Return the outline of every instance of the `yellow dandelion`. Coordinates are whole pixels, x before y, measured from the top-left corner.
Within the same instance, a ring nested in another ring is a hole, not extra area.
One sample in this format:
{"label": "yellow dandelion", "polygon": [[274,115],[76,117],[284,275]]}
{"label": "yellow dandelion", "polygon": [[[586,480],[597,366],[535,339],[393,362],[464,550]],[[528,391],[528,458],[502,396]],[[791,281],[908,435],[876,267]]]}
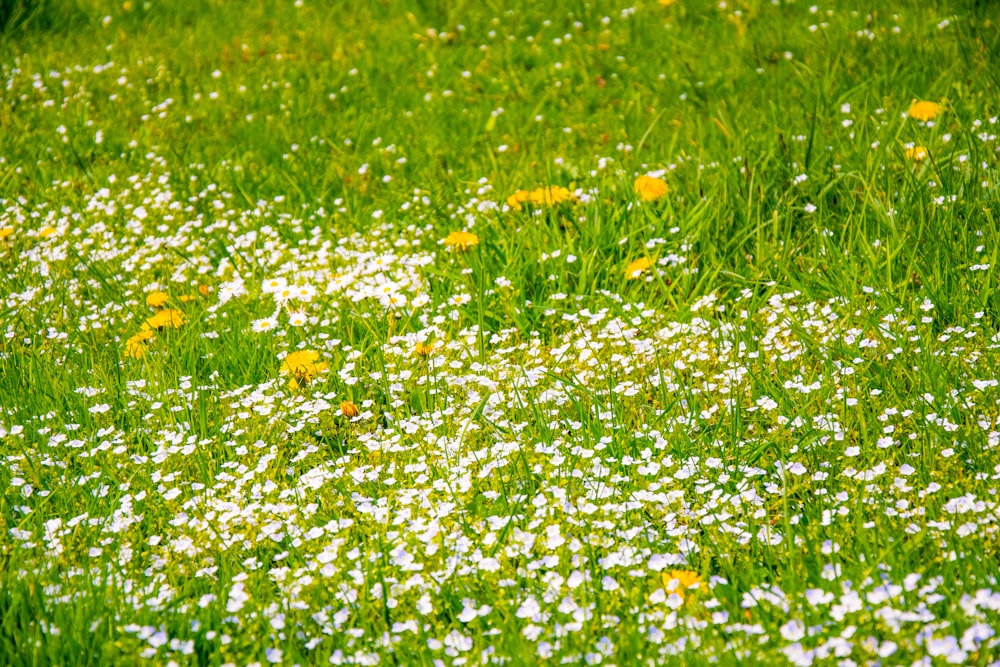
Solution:
{"label": "yellow dandelion", "polygon": [[288,354],[285,358],[279,372],[284,375],[291,375],[289,386],[294,389],[302,383],[307,383],[311,381],[327,368],[327,363],[320,361],[320,354],[314,350],[300,350]]}
{"label": "yellow dandelion", "polygon": [[531,192],[525,190],[518,190],[507,198],[507,205],[516,210],[520,210],[522,203],[529,201]]}
{"label": "yellow dandelion", "polygon": [[638,278],[652,267],[653,263],[651,259],[647,257],[642,257],[630,263],[626,269],[625,274],[628,279],[636,279]]}
{"label": "yellow dandelion", "polygon": [[132,358],[141,358],[145,353],[147,349],[145,343],[154,337],[154,332],[148,328],[127,339],[126,344],[125,355]]}
{"label": "yellow dandelion", "polygon": [[344,401],[340,403],[340,410],[342,415],[349,418],[357,417],[360,413],[359,407],[353,401]]}
{"label": "yellow dandelion", "polygon": [[6,227],[0,228],[0,240],[3,240],[7,238],[12,235],[15,231],[13,227]]}
{"label": "yellow dandelion", "polygon": [[574,195],[567,188],[559,186],[552,186],[535,189],[531,192],[530,201],[535,204],[549,206],[554,206],[574,199]]}
{"label": "yellow dandelion", "polygon": [[167,328],[180,328],[185,322],[184,314],[180,311],[173,309],[164,309],[159,311],[154,315],[146,320],[142,327],[145,330],[155,330]]}
{"label": "yellow dandelion", "polygon": [[464,231],[453,231],[442,241],[446,246],[453,247],[460,251],[464,251],[478,244],[479,240],[478,236],[472,233]]}
{"label": "yellow dandelion", "polygon": [[159,291],[155,291],[146,296],[146,303],[149,307],[156,308],[160,308],[169,300],[169,296],[165,292]]}
{"label": "yellow dandelion", "polygon": [[911,159],[915,162],[919,162],[923,160],[928,156],[928,152],[926,148],[922,146],[915,146],[905,150],[905,156],[907,159]]}
{"label": "yellow dandelion", "polygon": [[204,297],[210,296],[211,288],[208,284],[201,284],[198,288],[199,294]]}
{"label": "yellow dandelion", "polygon": [[519,190],[507,198],[507,204],[512,208],[516,210],[521,210],[522,204],[527,203],[537,206],[554,206],[566,202],[575,200],[575,196],[571,191],[564,187],[560,186],[550,186],[546,187],[540,187],[530,191],[524,190]]}
{"label": "yellow dandelion", "polygon": [[678,1],[676,0],[658,0],[658,2],[661,6],[666,7],[670,6],[676,3]]}
{"label": "yellow dandelion", "polygon": [[938,103],[927,101],[915,101],[910,106],[907,113],[908,117],[912,118],[919,121],[930,121],[937,117],[943,109],[942,105]]}
{"label": "yellow dandelion", "polygon": [[39,231],[38,236],[43,239],[47,239],[56,233],[56,228],[48,226]]}
{"label": "yellow dandelion", "polygon": [[668,595],[672,593],[676,594],[684,600],[688,594],[693,594],[697,588],[701,585],[702,581],[698,573],[688,570],[670,570],[672,571],[662,573],[661,577],[666,591]]}
{"label": "yellow dandelion", "polygon": [[634,190],[641,200],[646,202],[658,200],[666,195],[670,189],[664,180],[656,177],[645,175],[641,175],[635,181],[634,186]]}
{"label": "yellow dandelion", "polygon": [[434,348],[433,344],[421,342],[417,342],[413,349],[413,354],[417,356],[424,357],[429,356],[432,352]]}

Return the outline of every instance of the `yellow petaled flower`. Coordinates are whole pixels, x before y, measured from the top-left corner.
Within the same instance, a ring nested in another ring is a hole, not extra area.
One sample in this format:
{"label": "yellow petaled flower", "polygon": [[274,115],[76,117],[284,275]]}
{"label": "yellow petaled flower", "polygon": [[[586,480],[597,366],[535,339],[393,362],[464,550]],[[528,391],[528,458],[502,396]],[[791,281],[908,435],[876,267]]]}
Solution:
{"label": "yellow petaled flower", "polygon": [[691,587],[699,587],[702,582],[698,573],[687,570],[670,570],[672,571],[662,573],[662,580],[667,594],[675,593],[683,599],[688,594],[694,592]]}
{"label": "yellow petaled flower", "polygon": [[46,239],[55,234],[56,230],[54,227],[48,226],[39,231],[39,236],[40,238]]}
{"label": "yellow petaled flower", "polygon": [[178,310],[172,309],[165,309],[160,311],[146,320],[142,327],[145,330],[154,330],[166,328],[180,328],[185,322],[184,314]]}
{"label": "yellow petaled flower", "polygon": [[538,206],[554,206],[567,201],[571,201],[575,199],[573,193],[566,188],[561,186],[548,186],[534,189],[530,191],[524,190],[519,190],[512,195],[507,200],[507,204],[512,208],[516,210],[520,210],[523,203],[529,203]]}
{"label": "yellow petaled flower", "polygon": [[153,338],[154,332],[149,329],[145,329],[126,340],[126,346],[125,355],[134,358],[140,358],[145,354],[146,350],[145,342]]}
{"label": "yellow petaled flower", "polygon": [[659,178],[646,175],[642,175],[637,178],[634,184],[634,191],[639,196],[642,201],[654,201],[660,199],[668,193],[669,188],[666,182]]}
{"label": "yellow petaled flower", "polygon": [[357,417],[360,413],[359,407],[353,401],[344,401],[340,403],[340,410],[342,415],[349,418]]}
{"label": "yellow petaled flower", "polygon": [[160,308],[169,300],[169,296],[165,292],[157,291],[149,294],[146,298],[146,304],[153,308]]}
{"label": "yellow petaled flower", "polygon": [[5,239],[10,236],[14,233],[14,227],[6,227],[0,228],[0,240]]}
{"label": "yellow petaled flower", "polygon": [[204,297],[209,296],[211,289],[210,285],[202,284],[198,288],[199,294]]}
{"label": "yellow petaled flower", "polygon": [[919,121],[930,121],[937,117],[942,112],[942,106],[938,103],[927,101],[916,101],[911,104],[908,111],[908,116]]}
{"label": "yellow petaled flower", "polygon": [[905,154],[906,158],[911,159],[916,162],[920,162],[928,156],[928,153],[926,148],[922,146],[916,146],[912,148],[906,149]]}
{"label": "yellow petaled flower", "polygon": [[417,342],[414,347],[413,352],[415,355],[424,357],[429,356],[432,352],[434,347],[433,344],[430,344],[422,342]]}
{"label": "yellow petaled flower", "polygon": [[512,208],[519,211],[521,208],[521,204],[528,201],[530,197],[530,192],[526,190],[519,190],[507,198],[507,204]]}
{"label": "yellow petaled flower", "polygon": [[665,7],[670,6],[676,3],[677,0],[658,0],[658,1],[660,5]]}
{"label": "yellow petaled flower", "polygon": [[630,263],[626,269],[625,274],[628,279],[637,279],[644,273],[654,265],[651,259],[647,257],[643,257]]}
{"label": "yellow petaled flower", "polygon": [[464,251],[478,244],[479,240],[478,236],[472,233],[464,231],[456,231],[450,233],[443,241],[445,245],[456,248],[457,250]]}
{"label": "yellow petaled flower", "polygon": [[316,377],[327,368],[327,363],[319,361],[320,355],[316,350],[300,350],[287,354],[280,369],[280,374],[287,374],[292,376],[289,385],[293,389],[298,387],[301,383],[308,383]]}

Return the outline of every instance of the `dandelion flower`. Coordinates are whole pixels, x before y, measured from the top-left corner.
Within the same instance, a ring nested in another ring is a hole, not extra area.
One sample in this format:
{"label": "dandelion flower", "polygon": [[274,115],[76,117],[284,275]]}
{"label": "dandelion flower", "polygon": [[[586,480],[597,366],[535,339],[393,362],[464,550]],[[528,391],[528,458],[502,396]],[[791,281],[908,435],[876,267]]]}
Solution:
{"label": "dandelion flower", "polygon": [[574,196],[567,188],[559,186],[553,186],[536,189],[532,191],[530,198],[531,203],[542,204],[548,206],[553,206],[564,202],[573,200]]}
{"label": "dandelion flower", "polygon": [[417,342],[413,350],[413,354],[417,356],[424,357],[429,356],[432,352],[434,347],[433,344],[426,343],[422,342]]}
{"label": "dandelion flower", "polygon": [[359,407],[353,401],[344,401],[340,403],[340,410],[342,415],[349,418],[357,417],[360,413]]}
{"label": "dandelion flower", "polygon": [[914,147],[906,149],[905,154],[906,158],[911,159],[915,162],[919,162],[925,159],[928,155],[927,149],[922,146],[914,146]]}
{"label": "dandelion flower", "polygon": [[666,7],[667,7],[671,6],[677,2],[677,0],[658,0],[658,2],[661,6]]}
{"label": "dandelion flower", "polygon": [[147,349],[145,343],[154,337],[154,332],[150,329],[145,329],[126,340],[126,346],[125,355],[132,358],[139,358],[143,356]]}
{"label": "dandelion flower", "polygon": [[12,235],[15,231],[13,227],[6,227],[0,228],[0,240],[3,240]]}
{"label": "dandelion flower", "polygon": [[523,203],[529,203],[536,206],[554,206],[564,202],[575,200],[575,197],[571,191],[564,187],[560,186],[549,186],[547,187],[541,187],[530,191],[524,190],[519,190],[512,195],[507,200],[507,205],[516,210],[520,210]]}
{"label": "dandelion flower", "polygon": [[442,241],[446,246],[453,247],[460,251],[464,251],[478,244],[479,240],[478,236],[472,233],[464,231],[453,231]]}
{"label": "dandelion flower", "polygon": [[937,117],[942,112],[942,106],[938,103],[927,101],[915,101],[910,106],[907,114],[909,117],[919,121],[930,121]]}
{"label": "dandelion flower", "polygon": [[165,292],[159,291],[155,291],[146,296],[146,303],[149,307],[156,308],[160,308],[169,300],[169,296]]}
{"label": "dandelion flower", "polygon": [[638,278],[652,267],[653,263],[651,259],[647,257],[642,257],[630,263],[626,269],[625,274],[628,279],[636,279]]}
{"label": "dandelion flower", "polygon": [[319,361],[320,355],[316,350],[300,350],[287,354],[280,369],[281,375],[291,375],[289,386],[293,389],[314,379],[327,368],[327,363]]}
{"label": "dandelion flower", "polygon": [[39,237],[43,239],[47,239],[56,233],[56,228],[48,226],[38,232]]}
{"label": "dandelion flower", "polygon": [[669,188],[666,182],[659,178],[647,175],[641,175],[636,180],[634,184],[634,190],[641,200],[646,202],[658,200],[668,194]]}
{"label": "dandelion flower", "polygon": [[521,204],[528,201],[530,197],[530,192],[526,190],[518,190],[507,198],[507,205],[516,210],[521,210]]}
{"label": "dandelion flower", "polygon": [[672,570],[662,574],[662,581],[668,594],[673,593],[684,599],[686,594],[690,593],[692,588],[700,587],[702,582],[698,573],[688,570]]}
{"label": "dandelion flower", "polygon": [[154,330],[169,328],[180,328],[185,322],[184,314],[178,310],[172,309],[164,309],[147,319],[142,326],[143,329]]}

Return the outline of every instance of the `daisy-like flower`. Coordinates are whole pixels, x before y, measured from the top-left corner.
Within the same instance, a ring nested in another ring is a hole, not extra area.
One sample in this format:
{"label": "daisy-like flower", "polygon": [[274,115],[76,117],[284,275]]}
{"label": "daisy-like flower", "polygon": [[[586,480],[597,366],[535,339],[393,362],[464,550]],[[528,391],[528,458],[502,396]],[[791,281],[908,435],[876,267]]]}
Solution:
{"label": "daisy-like flower", "polygon": [[915,162],[919,162],[925,159],[928,155],[927,149],[922,146],[915,146],[905,150],[905,158],[911,159]]}
{"label": "daisy-like flower", "polygon": [[701,585],[702,581],[698,573],[688,570],[670,570],[672,571],[662,573],[661,577],[666,591],[668,595],[672,593],[676,594],[686,600],[686,595],[691,594]]}
{"label": "daisy-like flower", "polygon": [[184,314],[180,311],[173,309],[164,309],[159,311],[154,315],[146,320],[142,327],[143,329],[156,330],[168,328],[180,328],[185,322]]}
{"label": "daisy-like flower", "polygon": [[647,257],[642,257],[630,263],[626,269],[625,274],[628,279],[636,279],[640,277],[652,267],[653,263],[651,259]]}
{"label": "daisy-like flower", "polygon": [[464,251],[478,244],[479,240],[478,236],[470,232],[464,231],[453,231],[442,241],[446,246],[453,247],[460,251]]}
{"label": "daisy-like flower", "polygon": [[290,375],[289,387],[293,389],[297,388],[302,384],[306,384],[314,379],[327,368],[327,363],[320,361],[320,354],[314,350],[300,350],[287,354],[280,369],[281,375]]}
{"label": "daisy-like flower", "polygon": [[149,307],[156,308],[161,308],[170,299],[166,292],[159,291],[155,291],[147,295],[146,299],[146,303]]}
{"label": "daisy-like flower", "polygon": [[263,281],[261,291],[266,294],[269,293],[274,293],[283,290],[287,287],[287,279],[280,277],[276,278],[273,278]]}
{"label": "daisy-like flower", "polygon": [[274,330],[278,324],[276,318],[270,317],[255,320],[251,322],[251,330],[255,333],[261,333]]}
{"label": "daisy-like flower", "polygon": [[151,329],[145,329],[127,339],[126,343],[125,356],[133,358],[141,358],[147,350],[145,343],[154,337],[154,331]]}
{"label": "daisy-like flower", "polygon": [[634,183],[634,190],[641,200],[646,202],[655,201],[663,197],[668,193],[669,189],[668,185],[663,179],[647,175],[640,175]]}
{"label": "daisy-like flower", "polygon": [[941,104],[929,101],[915,101],[910,106],[907,113],[908,117],[912,118],[919,121],[930,121],[937,117],[943,109]]}

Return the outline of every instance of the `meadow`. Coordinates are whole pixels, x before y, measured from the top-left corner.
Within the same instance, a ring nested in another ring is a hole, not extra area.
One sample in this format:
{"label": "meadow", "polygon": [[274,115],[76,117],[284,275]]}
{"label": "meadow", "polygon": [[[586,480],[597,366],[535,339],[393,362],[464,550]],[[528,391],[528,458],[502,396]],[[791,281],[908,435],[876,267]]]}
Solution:
{"label": "meadow", "polygon": [[877,666],[1000,665],[1000,224],[1000,14],[990,2],[815,0],[368,0],[115,0],[0,1],[0,470],[0,665],[797,665]]}

